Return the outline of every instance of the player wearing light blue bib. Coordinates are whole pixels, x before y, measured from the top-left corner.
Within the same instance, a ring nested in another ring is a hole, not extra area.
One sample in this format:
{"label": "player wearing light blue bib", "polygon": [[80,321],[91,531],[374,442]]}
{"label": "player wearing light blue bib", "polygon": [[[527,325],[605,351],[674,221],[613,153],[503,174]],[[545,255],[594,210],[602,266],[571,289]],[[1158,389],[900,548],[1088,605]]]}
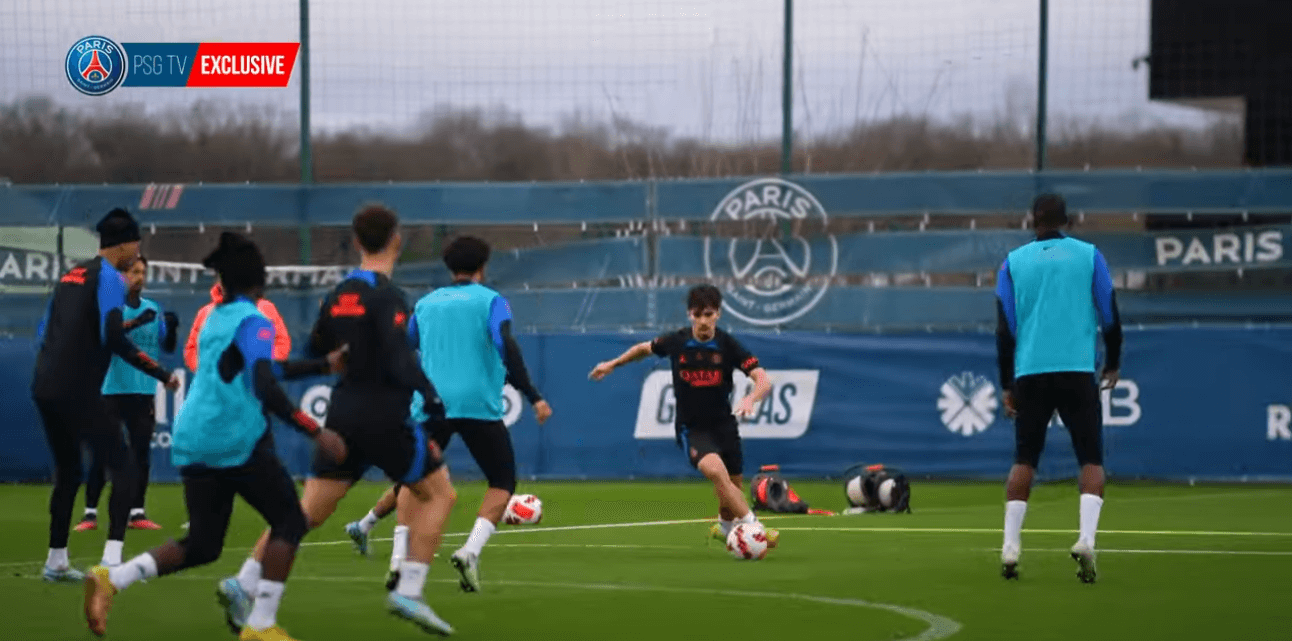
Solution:
{"label": "player wearing light blue bib", "polygon": [[[143,508],[150,474],[151,440],[155,425],[155,398],[158,382],[151,376],[137,369],[114,354],[101,390],[114,425],[124,423],[132,455],[138,471],[136,496],[131,504],[129,527],[135,529],[158,530],[162,527],[148,519]],[[124,274],[127,288],[126,303],[121,309],[124,328],[139,350],[155,361],[159,361],[162,353],[174,353],[177,341],[178,316],[171,312],[164,312],[156,302],[140,296],[146,282],[147,259],[141,255]],[[107,480],[102,463],[96,456],[92,460],[86,483],[86,506],[83,520],[74,528],[77,532],[97,529],[97,506]]]}

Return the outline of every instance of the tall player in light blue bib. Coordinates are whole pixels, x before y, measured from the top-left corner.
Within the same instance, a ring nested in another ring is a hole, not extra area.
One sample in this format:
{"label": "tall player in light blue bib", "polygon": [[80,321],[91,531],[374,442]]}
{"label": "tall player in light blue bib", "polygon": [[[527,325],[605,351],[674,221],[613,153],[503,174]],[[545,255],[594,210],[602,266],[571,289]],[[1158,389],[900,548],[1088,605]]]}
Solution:
{"label": "tall player in light blue bib", "polygon": [[[135,529],[158,530],[162,527],[148,519],[144,510],[144,501],[149,480],[152,436],[155,428],[155,396],[159,384],[154,378],[114,355],[102,387],[102,393],[108,406],[113,424],[125,424],[131,452],[139,474],[137,494],[131,503],[129,527]],[[177,342],[178,317],[172,312],[167,312],[156,302],[140,295],[147,281],[147,262],[146,257],[140,256],[124,274],[127,286],[126,304],[122,308],[124,326],[134,344],[150,358],[159,362],[162,353],[174,353]],[[106,480],[103,462],[95,458],[91,463],[86,483],[86,505],[83,520],[74,528],[77,532],[97,529],[97,508]]]}

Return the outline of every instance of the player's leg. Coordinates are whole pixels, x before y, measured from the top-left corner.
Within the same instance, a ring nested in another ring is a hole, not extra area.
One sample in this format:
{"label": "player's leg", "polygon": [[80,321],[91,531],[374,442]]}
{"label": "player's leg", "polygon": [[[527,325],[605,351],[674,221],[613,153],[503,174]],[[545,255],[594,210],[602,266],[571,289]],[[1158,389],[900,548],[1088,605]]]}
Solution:
{"label": "player's leg", "polygon": [[368,556],[368,540],[369,534],[378,521],[395,511],[397,494],[400,486],[396,483],[382,495],[368,514],[359,521],[348,523],[345,527],[345,531],[354,544],[356,551],[365,556]]}
{"label": "player's leg", "polygon": [[170,541],[115,567],[97,566],[86,576],[84,612],[90,630],[100,635],[105,633],[107,618],[115,595],[138,581],[166,575],[215,561],[220,555],[232,510],[235,490],[222,470],[200,469],[182,469],[185,500],[191,523],[188,535],[180,541]]}
{"label": "player's leg", "polygon": [[[392,549],[386,581],[386,592],[393,592],[398,584],[400,576],[399,569],[407,554],[409,527],[406,514],[397,513],[397,524],[394,529],[392,541]],[[434,443],[441,457],[451,441],[454,431],[454,426],[445,422],[439,422],[432,424],[425,424],[421,426],[429,441]],[[400,484],[398,493],[407,492]]]}
{"label": "player's leg", "polygon": [[402,483],[404,490],[397,493],[397,509],[401,520],[409,526],[407,556],[400,564],[395,589],[387,596],[387,607],[391,613],[419,625],[426,631],[446,635],[452,633],[452,627],[436,615],[424,600],[423,591],[429,567],[440,545],[444,528],[456,499],[456,492],[452,486],[439,449],[420,426],[404,425],[398,431],[388,430],[386,440],[392,445],[381,455],[376,455],[378,465],[392,478]]}
{"label": "player's leg", "polygon": [[[276,623],[277,610],[301,540],[307,531],[307,518],[302,508],[305,503],[297,494],[294,482],[279,460],[270,452],[259,452],[253,456],[254,465],[246,476],[240,480],[238,492],[265,520],[270,526],[268,539],[262,557],[262,575],[254,592],[254,603],[241,634],[242,640],[276,639],[286,635]],[[235,585],[222,585],[222,593]],[[229,608],[230,615],[236,613],[235,609]]]}
{"label": "player's leg", "polygon": [[[98,521],[98,509],[102,493],[107,483],[106,473],[102,459],[91,451],[89,455],[89,467],[85,479],[85,509],[81,522],[74,528],[77,532],[97,529]],[[121,421],[116,402],[116,396],[104,396],[110,414],[109,419],[113,425],[119,425]]]}
{"label": "player's leg", "polygon": [[46,438],[54,463],[54,481],[49,504],[50,525],[49,532],[49,551],[43,571],[44,580],[52,582],[80,582],[84,577],[83,573],[71,568],[67,550],[67,545],[75,496],[81,482],[82,464],[81,444],[77,436],[76,413],[69,412],[58,402],[37,400],[36,404],[41,417]]}
{"label": "player's leg", "polygon": [[106,485],[106,473],[103,465],[99,458],[90,453],[89,468],[86,474],[85,483],[85,507],[83,516],[80,522],[73,529],[78,532],[97,529],[98,523],[97,516],[101,495]]}
{"label": "player's leg", "polygon": [[1003,577],[1008,578],[1018,578],[1017,567],[1021,551],[1021,534],[1036,468],[1043,450],[1048,426],[1055,410],[1055,403],[1052,391],[1052,376],[1047,374],[1020,377],[1015,383],[1016,405],[1018,414],[1015,418],[1015,459],[1007,480],[1004,532],[1001,557]]}
{"label": "player's leg", "polygon": [[1102,430],[1102,410],[1097,383],[1093,375],[1073,373],[1064,376],[1065,393],[1057,409],[1070,434],[1077,461],[1080,467],[1079,490],[1079,537],[1071,552],[1078,565],[1078,576],[1083,582],[1092,583],[1096,580],[1095,553],[1095,539],[1103,503],[1104,481]]}
{"label": "player's leg", "polygon": [[100,397],[95,399],[84,430],[85,438],[95,456],[102,460],[112,485],[109,497],[109,528],[102,559],[102,565],[111,566],[120,564],[126,530],[128,525],[130,509],[136,495],[135,484],[136,471],[132,456],[120,423],[113,423],[106,402]]}
{"label": "player's leg", "polygon": [[[743,485],[743,449],[737,425],[733,424],[729,429],[722,430],[718,435],[719,454],[727,470],[731,481],[740,496],[744,498]],[[771,528],[764,528],[769,548],[776,548],[779,544],[779,531]],[[733,528],[735,514],[730,508],[726,508],[726,513],[731,515],[733,519],[731,523]],[[755,520],[757,516],[750,507],[750,514]],[[720,507],[720,517],[724,511]]]}
{"label": "player's leg", "polygon": [[460,575],[460,586],[467,591],[472,592],[480,590],[479,559],[484,547],[496,529],[516,488],[516,469],[514,449],[505,422],[500,421],[464,421],[458,432],[486,478],[488,485],[466,544],[452,555],[450,561]]}
{"label": "player's leg", "polygon": [[756,518],[745,499],[741,490],[731,481],[731,473],[721,455],[722,448],[717,435],[707,430],[685,432],[683,445],[687,450],[691,464],[713,484],[715,494],[718,498],[720,514],[725,509],[734,523],[755,522]]}
{"label": "player's leg", "polygon": [[144,507],[147,489],[149,484],[151,467],[151,446],[153,434],[156,426],[154,397],[147,395],[135,394],[122,397],[119,402],[121,414],[126,425],[132,455],[135,465],[136,492],[131,507],[129,527],[136,529],[160,530],[161,526],[147,518]]}

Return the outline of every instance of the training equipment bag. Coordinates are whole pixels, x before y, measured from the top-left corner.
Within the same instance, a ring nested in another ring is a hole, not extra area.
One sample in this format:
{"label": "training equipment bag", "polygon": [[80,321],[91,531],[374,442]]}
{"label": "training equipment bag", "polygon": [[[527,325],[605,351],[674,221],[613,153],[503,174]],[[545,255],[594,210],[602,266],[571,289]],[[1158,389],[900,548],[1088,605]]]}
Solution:
{"label": "training equipment bag", "polygon": [[849,503],[858,512],[911,512],[910,503],[910,486],[904,473],[895,468],[886,467],[882,464],[868,465],[859,464],[848,469],[844,476],[845,482],[844,490]]}
{"label": "training equipment bag", "polygon": [[768,465],[761,468],[760,472],[753,480],[751,484],[751,499],[753,509],[759,511],[768,511],[778,513],[792,513],[805,514],[809,512],[809,505],[799,497],[785,480],[778,473],[778,465]]}

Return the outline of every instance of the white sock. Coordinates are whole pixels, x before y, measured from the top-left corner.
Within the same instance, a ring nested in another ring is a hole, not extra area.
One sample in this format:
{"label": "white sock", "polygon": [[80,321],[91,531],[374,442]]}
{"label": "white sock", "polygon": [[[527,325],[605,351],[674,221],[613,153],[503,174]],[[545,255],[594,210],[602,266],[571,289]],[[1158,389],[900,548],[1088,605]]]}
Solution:
{"label": "white sock", "polygon": [[415,599],[421,599],[429,567],[429,564],[412,561],[403,561],[400,565],[400,579],[395,592],[399,595]]}
{"label": "white sock", "polygon": [[402,561],[406,555],[408,541],[409,527],[405,525],[397,525],[394,531],[392,551],[390,565],[391,570],[398,570]]}
{"label": "white sock", "polygon": [[255,630],[262,631],[273,627],[276,623],[276,615],[284,589],[284,583],[262,579],[258,583],[253,595],[255,599],[252,613],[247,621],[247,626]]}
{"label": "white sock", "polygon": [[249,557],[244,563],[237,576],[237,580],[243,591],[249,595],[254,595],[261,578],[262,566],[260,562],[256,561],[254,557]]}
{"label": "white sock", "polygon": [[734,523],[738,524],[751,523],[758,523],[758,520],[752,508],[744,517],[740,517],[735,519]]}
{"label": "white sock", "polygon": [[121,565],[122,559],[123,541],[108,540],[105,545],[102,560],[102,565],[112,566]]}
{"label": "white sock", "polygon": [[149,553],[144,553],[123,564],[109,570],[109,577],[112,584],[119,590],[124,590],[136,581],[154,578],[159,574],[155,559]]}
{"label": "white sock", "polygon": [[473,554],[480,555],[484,546],[497,527],[489,520],[482,517],[478,517],[465,545],[463,546],[462,550]]}
{"label": "white sock", "polygon": [[375,511],[370,510],[370,511],[359,523],[359,527],[364,534],[369,533],[377,523],[380,517],[376,516]]}
{"label": "white sock", "polygon": [[46,567],[53,569],[67,569],[70,565],[67,550],[66,548],[57,548],[59,549],[50,548],[47,556]]}
{"label": "white sock", "polygon": [[724,537],[730,534],[731,530],[734,528],[735,522],[731,520],[725,520],[719,519],[719,523],[722,533]]}
{"label": "white sock", "polygon": [[145,513],[144,509],[140,508],[133,508],[130,512],[129,518],[132,520],[144,517]]}
{"label": "white sock", "polygon": [[1087,544],[1092,550],[1095,546],[1095,540],[1103,499],[1096,495],[1082,493],[1080,497],[1079,517],[1080,521],[1080,533],[1078,542]]}
{"label": "white sock", "polygon": [[97,517],[97,508],[93,508],[87,507],[84,512],[85,516],[92,516]]}
{"label": "white sock", "polygon": [[1004,540],[1004,548],[1021,549],[1021,531],[1028,505],[1027,501],[1011,500],[1006,502],[1005,511]]}

